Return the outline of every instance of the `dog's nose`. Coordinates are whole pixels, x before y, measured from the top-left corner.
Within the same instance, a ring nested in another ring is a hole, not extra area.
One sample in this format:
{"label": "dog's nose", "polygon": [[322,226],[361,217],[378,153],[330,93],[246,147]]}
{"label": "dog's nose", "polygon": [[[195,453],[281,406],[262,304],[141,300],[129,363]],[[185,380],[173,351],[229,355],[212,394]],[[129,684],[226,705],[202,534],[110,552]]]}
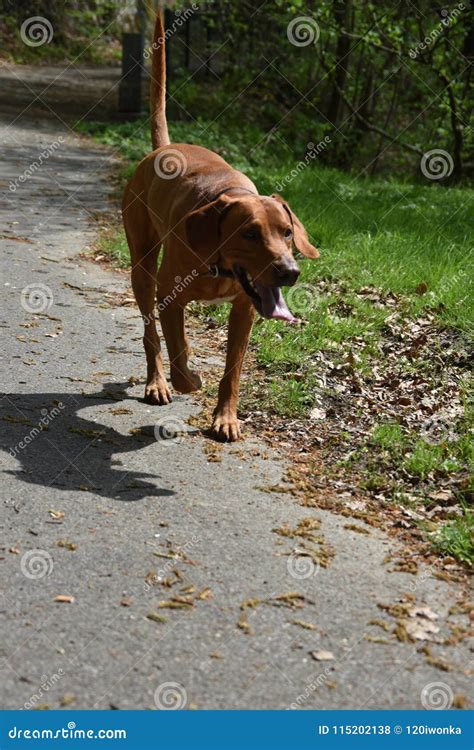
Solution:
{"label": "dog's nose", "polygon": [[296,282],[300,274],[300,270],[295,262],[285,261],[273,265],[278,286],[293,286]]}

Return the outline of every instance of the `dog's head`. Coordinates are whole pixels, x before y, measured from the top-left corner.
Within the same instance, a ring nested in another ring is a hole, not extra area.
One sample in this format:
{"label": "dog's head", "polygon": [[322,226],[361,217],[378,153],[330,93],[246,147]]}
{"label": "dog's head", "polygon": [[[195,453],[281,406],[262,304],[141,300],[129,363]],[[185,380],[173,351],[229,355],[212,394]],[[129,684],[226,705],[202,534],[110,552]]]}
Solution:
{"label": "dog's head", "polygon": [[222,195],[214,201],[190,213],[186,220],[186,232],[189,245],[208,265],[219,263],[222,267],[232,271],[260,314],[267,318],[276,318],[292,322],[296,320],[288,309],[281,292],[281,286],[291,286],[296,282],[300,272],[292,251],[293,246],[307,258],[317,258],[319,254],[316,248],[310,243],[306,230],[285,201],[279,195],[265,196],[250,195],[238,196]]}

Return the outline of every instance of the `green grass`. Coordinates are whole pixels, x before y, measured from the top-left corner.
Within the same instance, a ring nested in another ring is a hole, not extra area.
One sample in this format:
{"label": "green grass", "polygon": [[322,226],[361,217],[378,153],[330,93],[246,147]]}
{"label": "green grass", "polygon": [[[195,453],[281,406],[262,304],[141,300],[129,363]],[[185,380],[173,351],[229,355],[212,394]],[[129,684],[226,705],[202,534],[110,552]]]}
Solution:
{"label": "green grass", "polygon": [[[322,167],[316,159],[285,187],[283,194],[307,228],[322,256],[318,261],[300,260],[302,274],[299,283],[286,293],[290,308],[305,322],[297,328],[275,321],[260,320],[251,334],[256,358],[263,373],[257,394],[248,383],[243,389],[241,404],[245,411],[256,406],[281,417],[305,418],[321,397],[331,398],[334,394],[320,383],[317,355],[322,352],[336,366],[345,367],[350,359],[350,377],[370,380],[373,369],[384,357],[382,345],[401,346],[385,335],[394,311],[407,323],[427,313],[434,314],[439,327],[457,330],[460,342],[469,339],[474,329],[473,259],[471,223],[474,190],[467,188],[442,188],[435,184],[414,184],[397,180],[372,179]],[[352,453],[365,464],[366,473],[360,484],[368,491],[376,492],[386,484],[387,468],[399,472],[391,490],[411,495],[411,486],[404,485],[407,474],[413,483],[429,486],[440,479],[461,476],[473,462],[472,422],[468,419],[458,426],[457,440],[432,444],[415,431],[383,418],[376,422],[369,439]],[[300,159],[283,153],[272,140],[262,146],[262,133],[255,127],[228,122],[221,126],[201,120],[171,122],[170,129],[172,141],[197,143],[215,151],[254,180],[261,194],[272,194]],[[123,178],[129,177],[140,159],[150,150],[149,125],[145,120],[124,124],[83,123],[79,128],[119,151],[125,159]],[[472,513],[444,525],[435,544],[438,549],[465,561],[472,558]],[[430,354],[442,358],[443,350],[431,341],[432,352],[420,358],[399,357],[397,364],[405,374],[430,378],[433,369]],[[122,266],[129,265],[128,249],[122,230],[103,236],[100,248]],[[228,316],[228,306],[204,309],[223,325]],[[364,287],[371,287],[372,297],[357,293]],[[351,441],[341,424],[341,442]]]}
{"label": "green grass", "polygon": [[464,514],[455,520],[444,525],[436,535],[435,544],[440,551],[470,564],[474,563],[474,516],[473,512],[464,507]]}
{"label": "green grass", "polygon": [[473,453],[474,447],[472,436],[474,424],[468,413],[458,425],[458,433],[456,438],[442,439],[438,442],[434,443],[419,437],[412,431],[403,431],[401,426],[396,423],[384,423],[375,425],[368,443],[380,448],[380,456],[383,462],[398,464],[412,476],[425,481],[434,472],[441,476],[447,476],[459,472],[464,465],[474,469]]}

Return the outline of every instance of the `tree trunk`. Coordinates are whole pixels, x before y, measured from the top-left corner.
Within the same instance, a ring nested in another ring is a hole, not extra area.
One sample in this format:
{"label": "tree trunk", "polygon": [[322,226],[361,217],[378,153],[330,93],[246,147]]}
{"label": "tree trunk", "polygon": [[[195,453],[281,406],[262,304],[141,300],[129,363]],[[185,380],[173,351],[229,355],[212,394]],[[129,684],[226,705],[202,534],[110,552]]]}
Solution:
{"label": "tree trunk", "polygon": [[345,89],[348,74],[349,56],[351,40],[344,32],[351,33],[353,24],[352,0],[333,0],[333,9],[334,17],[338,31],[338,36],[336,48],[336,66],[334,72],[334,82],[327,114],[329,121],[337,128],[342,116],[343,106],[343,99],[341,94]]}

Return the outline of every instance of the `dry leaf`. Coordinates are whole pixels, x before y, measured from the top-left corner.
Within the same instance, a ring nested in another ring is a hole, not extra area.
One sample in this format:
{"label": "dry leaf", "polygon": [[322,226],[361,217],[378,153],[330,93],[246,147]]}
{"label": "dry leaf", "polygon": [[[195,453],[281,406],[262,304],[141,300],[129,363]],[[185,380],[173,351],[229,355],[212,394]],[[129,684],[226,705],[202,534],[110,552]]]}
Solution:
{"label": "dry leaf", "polygon": [[59,547],[67,549],[71,551],[75,551],[77,548],[77,544],[76,544],[71,541],[67,539],[63,539],[65,540],[58,540],[57,545]]}
{"label": "dry leaf", "polygon": [[197,593],[196,599],[201,600],[207,600],[213,598],[213,594],[210,588],[209,587],[205,587],[198,595]]}
{"label": "dry leaf", "polygon": [[168,620],[165,616],[158,613],[153,613],[153,612],[146,615],[146,619],[150,620],[154,622],[162,623],[166,623]]}
{"label": "dry leaf", "polygon": [[250,625],[247,620],[247,616],[245,611],[244,610],[241,614],[237,623],[237,627],[242,630],[243,630],[245,634],[250,635],[252,634],[252,630]]}
{"label": "dry leaf", "polygon": [[315,624],[305,622],[301,620],[296,619],[291,621],[292,624],[296,625],[305,629],[311,630],[315,630],[316,628]]}
{"label": "dry leaf", "polygon": [[60,706],[65,707],[70,705],[75,702],[76,698],[73,694],[66,694],[61,698],[60,702]]}
{"label": "dry leaf", "polygon": [[245,600],[240,606],[240,610],[250,609],[254,608],[260,604],[261,604],[261,600],[257,598],[252,598]]}
{"label": "dry leaf", "polygon": [[65,517],[65,513],[61,511],[51,509],[47,512],[49,512],[49,514],[53,520],[60,520],[64,518]]}
{"label": "dry leaf", "polygon": [[319,651],[314,651],[310,652],[312,658],[316,660],[317,661],[327,661],[334,660],[334,656],[332,652],[325,650],[317,650]]}
{"label": "dry leaf", "polygon": [[452,705],[456,708],[461,710],[467,708],[469,701],[467,697],[463,694],[458,693],[454,696]]}

